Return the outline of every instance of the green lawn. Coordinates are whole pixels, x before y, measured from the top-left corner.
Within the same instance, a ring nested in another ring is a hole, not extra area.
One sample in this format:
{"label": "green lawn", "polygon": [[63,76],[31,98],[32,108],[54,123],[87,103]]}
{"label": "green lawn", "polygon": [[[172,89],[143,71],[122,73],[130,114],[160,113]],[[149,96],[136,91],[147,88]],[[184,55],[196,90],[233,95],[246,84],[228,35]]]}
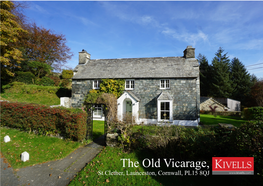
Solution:
{"label": "green lawn", "polygon": [[[31,134],[14,129],[9,129],[4,127],[0,127],[1,131],[1,152],[11,165],[14,169],[32,165],[35,164],[42,163],[63,158],[65,157],[79,147],[82,143],[65,140],[60,139],[53,137]],[[30,157],[29,161],[22,162],[20,156],[24,151],[28,152]],[[4,142],[4,138],[7,134],[10,137],[11,141],[6,143]]]}
{"label": "green lawn", "polygon": [[231,124],[237,127],[238,127],[242,124],[247,122],[247,120],[242,119],[238,117],[230,116],[223,116],[217,115],[219,116],[215,117],[212,115],[204,114],[200,114],[200,120],[202,124],[207,125],[217,125],[218,123],[222,123]]}
{"label": "green lawn", "polygon": [[93,120],[93,139],[95,139],[99,137],[104,134],[104,121],[101,121]]}

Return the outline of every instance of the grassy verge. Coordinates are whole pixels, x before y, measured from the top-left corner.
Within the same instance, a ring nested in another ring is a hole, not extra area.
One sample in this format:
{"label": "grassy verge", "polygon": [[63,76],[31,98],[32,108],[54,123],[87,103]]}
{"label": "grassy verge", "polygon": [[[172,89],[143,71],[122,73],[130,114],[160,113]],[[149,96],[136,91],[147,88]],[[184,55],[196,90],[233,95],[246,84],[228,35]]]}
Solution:
{"label": "grassy verge", "polygon": [[93,139],[95,139],[99,137],[104,134],[104,121],[93,120]]}
{"label": "grassy verge", "polygon": [[[14,129],[10,129],[1,127],[1,151],[4,156],[9,162],[14,169],[32,165],[35,164],[42,163],[63,158],[79,147],[82,143],[59,139],[54,137],[43,136],[39,135],[31,134]],[[29,161],[23,162],[19,156],[25,151],[29,153]],[[3,139],[7,135],[11,138],[11,142],[5,143]]]}
{"label": "grassy verge", "polygon": [[200,114],[200,120],[202,124],[207,125],[217,125],[218,123],[222,123],[231,124],[237,127],[240,127],[240,125],[247,122],[247,120],[242,119],[238,117],[230,116],[223,116],[217,115],[219,116],[215,117],[212,115],[204,114]]}

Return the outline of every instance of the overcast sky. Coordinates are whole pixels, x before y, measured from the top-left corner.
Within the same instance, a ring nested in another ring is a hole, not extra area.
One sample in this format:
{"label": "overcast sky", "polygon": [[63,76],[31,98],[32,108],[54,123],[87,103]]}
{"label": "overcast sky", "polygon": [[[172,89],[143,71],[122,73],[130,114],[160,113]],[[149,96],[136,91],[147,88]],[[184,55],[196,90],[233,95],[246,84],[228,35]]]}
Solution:
{"label": "overcast sky", "polygon": [[154,57],[183,56],[183,51],[189,44],[196,48],[196,57],[200,53],[206,56],[210,64],[220,46],[227,52],[230,59],[237,57],[247,68],[251,74],[255,74],[259,78],[263,78],[263,2],[186,2],[171,1],[165,2],[160,1],[156,2],[109,2],[71,1],[73,2],[63,1],[58,2],[50,1],[42,2],[27,2],[28,8],[23,12],[30,20],[36,22],[37,25],[52,30],[56,33],[65,35],[67,41],[67,45],[75,55],[68,62],[68,66],[74,68],[78,63],[78,53],[83,49],[90,53],[92,59],[123,58]]}

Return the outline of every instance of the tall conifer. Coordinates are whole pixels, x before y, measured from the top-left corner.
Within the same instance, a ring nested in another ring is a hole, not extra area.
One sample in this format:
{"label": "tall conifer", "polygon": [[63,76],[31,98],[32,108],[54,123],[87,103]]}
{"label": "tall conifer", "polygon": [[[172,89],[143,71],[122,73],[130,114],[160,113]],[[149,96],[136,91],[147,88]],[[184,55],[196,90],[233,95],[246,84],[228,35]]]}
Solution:
{"label": "tall conifer", "polygon": [[213,94],[212,95],[213,97],[226,98],[230,97],[232,95],[232,91],[230,75],[230,62],[229,58],[222,48],[220,46],[218,50],[215,55],[215,56],[212,61],[212,74],[213,72],[211,90]]}
{"label": "tall conifer", "polygon": [[197,58],[200,66],[200,90],[201,96],[208,96],[210,95],[211,75],[211,67],[208,63],[206,56],[199,54]]}
{"label": "tall conifer", "polygon": [[242,102],[244,102],[246,97],[248,96],[250,89],[250,88],[252,85],[252,84],[250,80],[250,75],[247,71],[243,64],[240,62],[238,58],[233,58],[231,61],[231,79],[233,91],[232,94],[232,98]]}

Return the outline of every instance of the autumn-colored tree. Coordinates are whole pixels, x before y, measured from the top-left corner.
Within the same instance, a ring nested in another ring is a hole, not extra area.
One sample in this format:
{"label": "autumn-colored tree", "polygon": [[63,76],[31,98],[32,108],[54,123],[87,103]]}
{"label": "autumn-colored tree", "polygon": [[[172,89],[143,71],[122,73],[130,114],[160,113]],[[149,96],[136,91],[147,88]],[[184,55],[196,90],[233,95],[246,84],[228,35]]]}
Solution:
{"label": "autumn-colored tree", "polygon": [[1,48],[0,60],[1,64],[1,79],[5,79],[11,76],[14,76],[14,69],[16,68],[20,68],[20,64],[23,59],[22,56],[23,56],[21,51],[15,46],[18,42],[22,33],[26,35],[26,31],[22,29],[20,25],[16,22],[16,17],[13,13],[12,15],[12,11],[14,8],[14,3],[9,1],[0,1],[1,5],[0,14],[1,18],[0,27],[1,38],[0,42]]}
{"label": "autumn-colored tree", "polygon": [[72,53],[70,51],[69,47],[66,46],[66,39],[64,35],[62,34],[56,34],[52,31],[41,27],[39,27],[34,23],[32,24],[23,24],[22,27],[29,32],[23,34],[22,38],[17,46],[20,47],[23,52],[24,56],[26,59],[24,63],[26,64],[29,61],[37,61],[43,63],[45,63],[51,66],[56,70],[61,70],[62,66],[72,57]]}
{"label": "autumn-colored tree", "polygon": [[252,88],[251,89],[251,94],[256,101],[258,105],[259,106],[263,106],[263,80],[259,80],[261,81],[256,82]]}

